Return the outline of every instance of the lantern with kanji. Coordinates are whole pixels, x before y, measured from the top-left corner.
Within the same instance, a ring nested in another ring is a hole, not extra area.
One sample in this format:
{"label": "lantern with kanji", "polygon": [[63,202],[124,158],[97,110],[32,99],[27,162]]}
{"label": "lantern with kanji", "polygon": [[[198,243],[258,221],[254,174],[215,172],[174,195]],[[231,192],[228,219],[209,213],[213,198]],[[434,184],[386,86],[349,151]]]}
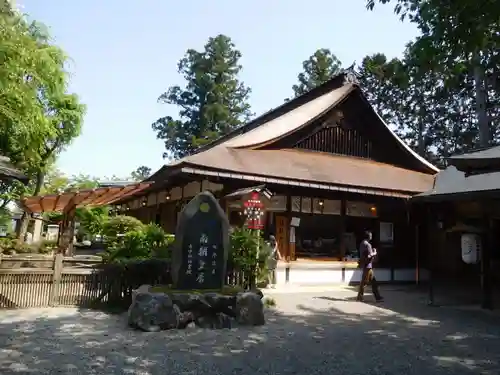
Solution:
{"label": "lantern with kanji", "polygon": [[254,191],[250,195],[248,199],[244,203],[244,208],[243,213],[246,218],[246,224],[249,229],[253,229],[258,230],[263,229],[264,225],[263,223],[264,213],[265,208],[263,203],[260,198],[260,194]]}

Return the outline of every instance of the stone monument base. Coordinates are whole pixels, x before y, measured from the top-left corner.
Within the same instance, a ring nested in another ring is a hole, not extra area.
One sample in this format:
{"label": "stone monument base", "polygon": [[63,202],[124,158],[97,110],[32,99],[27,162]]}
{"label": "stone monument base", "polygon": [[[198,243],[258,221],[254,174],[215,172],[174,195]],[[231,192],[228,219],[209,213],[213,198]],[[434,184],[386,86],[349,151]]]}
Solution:
{"label": "stone monument base", "polygon": [[231,328],[238,325],[247,326],[257,326],[265,324],[263,298],[261,290],[243,291],[237,288],[226,287],[220,290],[177,290],[166,287],[152,287],[148,285],[143,285],[132,292],[132,303],[128,311],[128,325],[134,328],[149,332],[172,329],[183,329],[189,326],[214,329]]}

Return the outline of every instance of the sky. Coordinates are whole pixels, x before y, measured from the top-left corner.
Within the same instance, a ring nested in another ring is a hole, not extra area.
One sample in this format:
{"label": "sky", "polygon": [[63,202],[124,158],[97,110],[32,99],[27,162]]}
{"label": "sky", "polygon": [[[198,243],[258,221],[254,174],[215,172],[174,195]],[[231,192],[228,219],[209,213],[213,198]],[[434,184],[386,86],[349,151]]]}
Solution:
{"label": "sky", "polygon": [[177,71],[177,62],[189,48],[202,49],[208,38],[220,34],[229,35],[243,56],[241,78],[252,90],[250,102],[253,112],[260,114],[283,103],[284,98],[290,97],[303,61],[320,48],[328,48],[348,67],[354,62],[360,63],[364,56],[379,52],[391,57],[401,56],[406,43],[418,35],[415,27],[408,23],[403,23],[393,14],[391,6],[379,6],[373,13],[365,9],[365,0],[214,0],[210,1],[194,0],[177,1],[167,0],[17,0],[31,18],[44,23],[49,27],[54,43],[63,48],[70,57],[70,91],[76,93],[87,107],[82,133],[58,159],[58,168],[68,175],[84,174],[98,177],[125,176],[143,164],[157,171],[167,161],[162,158],[164,143],[157,138],[150,125],[158,118],[167,115],[176,117],[178,110],[173,106],[158,104],[157,99],[171,85],[184,83]]}

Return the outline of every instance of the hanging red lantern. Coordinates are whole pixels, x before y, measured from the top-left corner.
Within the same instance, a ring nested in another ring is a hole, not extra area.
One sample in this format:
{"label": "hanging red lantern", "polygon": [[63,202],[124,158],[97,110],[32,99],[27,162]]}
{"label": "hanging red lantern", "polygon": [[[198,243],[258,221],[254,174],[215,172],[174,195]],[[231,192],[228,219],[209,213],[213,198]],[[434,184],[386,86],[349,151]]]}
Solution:
{"label": "hanging red lantern", "polygon": [[244,210],[243,212],[246,217],[246,224],[249,229],[259,230],[263,228],[264,205],[260,198],[260,194],[254,191],[250,195],[249,199],[244,202]]}

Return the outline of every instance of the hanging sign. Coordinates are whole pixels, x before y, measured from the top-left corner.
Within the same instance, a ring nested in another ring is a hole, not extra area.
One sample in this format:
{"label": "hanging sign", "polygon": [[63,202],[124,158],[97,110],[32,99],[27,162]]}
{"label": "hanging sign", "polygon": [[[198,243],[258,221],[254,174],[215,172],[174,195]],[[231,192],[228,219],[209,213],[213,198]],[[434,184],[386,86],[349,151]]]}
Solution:
{"label": "hanging sign", "polygon": [[244,210],[243,212],[246,217],[246,224],[249,229],[253,229],[258,230],[263,229],[264,225],[263,223],[264,209],[264,205],[261,200],[258,192],[251,192],[249,199],[244,202]]}

